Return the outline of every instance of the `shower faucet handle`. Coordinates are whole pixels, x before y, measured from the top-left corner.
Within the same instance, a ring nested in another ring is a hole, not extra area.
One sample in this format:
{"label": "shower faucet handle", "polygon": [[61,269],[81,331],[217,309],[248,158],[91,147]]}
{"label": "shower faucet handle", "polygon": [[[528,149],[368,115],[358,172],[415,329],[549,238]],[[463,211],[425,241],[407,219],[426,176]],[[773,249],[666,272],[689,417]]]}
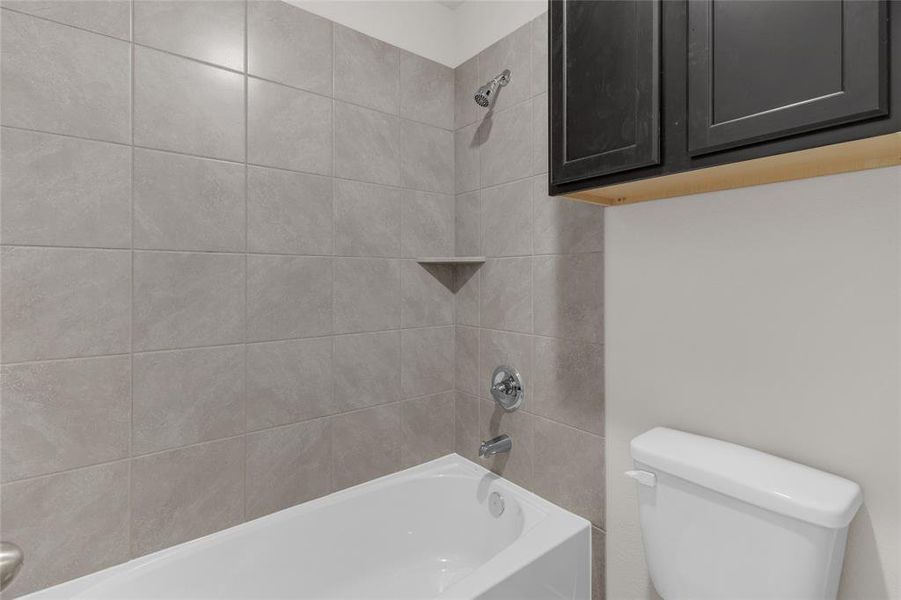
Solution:
{"label": "shower faucet handle", "polygon": [[521,404],[524,398],[524,392],[520,375],[516,370],[508,366],[499,366],[495,370],[492,376],[490,387],[491,394],[496,403],[508,412],[516,410]]}

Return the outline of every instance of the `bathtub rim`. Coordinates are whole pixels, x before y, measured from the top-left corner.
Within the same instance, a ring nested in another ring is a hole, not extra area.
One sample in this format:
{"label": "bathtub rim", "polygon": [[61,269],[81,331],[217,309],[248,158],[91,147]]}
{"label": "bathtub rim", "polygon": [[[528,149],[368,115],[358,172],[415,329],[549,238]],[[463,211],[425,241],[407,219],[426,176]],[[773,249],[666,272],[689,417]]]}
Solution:
{"label": "bathtub rim", "polygon": [[588,521],[455,453],[451,453],[427,462],[373,479],[206,535],[155,551],[67,581],[20,596],[21,600],[55,600],[66,597],[78,597],[100,583],[131,576],[135,571],[165,560],[193,555],[207,547],[223,543],[246,532],[313,512],[321,508],[337,505],[357,497],[427,476],[434,477],[460,475],[478,478],[482,482],[514,495],[523,508],[525,522],[521,533],[514,541],[468,575],[436,596],[436,600],[471,599],[500,583],[530,563],[549,553],[572,537],[582,534],[590,538],[590,525]]}

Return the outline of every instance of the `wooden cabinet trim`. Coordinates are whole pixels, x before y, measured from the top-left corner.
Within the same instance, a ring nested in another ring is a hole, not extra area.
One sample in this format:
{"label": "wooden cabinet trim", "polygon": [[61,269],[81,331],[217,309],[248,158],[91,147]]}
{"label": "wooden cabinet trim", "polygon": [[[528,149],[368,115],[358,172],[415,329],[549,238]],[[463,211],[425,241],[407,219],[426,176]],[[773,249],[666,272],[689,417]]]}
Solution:
{"label": "wooden cabinet trim", "polygon": [[827,175],[846,172],[901,165],[901,132],[804,150],[636,181],[596,188],[568,194],[568,198],[610,206],[614,206],[681,196]]}

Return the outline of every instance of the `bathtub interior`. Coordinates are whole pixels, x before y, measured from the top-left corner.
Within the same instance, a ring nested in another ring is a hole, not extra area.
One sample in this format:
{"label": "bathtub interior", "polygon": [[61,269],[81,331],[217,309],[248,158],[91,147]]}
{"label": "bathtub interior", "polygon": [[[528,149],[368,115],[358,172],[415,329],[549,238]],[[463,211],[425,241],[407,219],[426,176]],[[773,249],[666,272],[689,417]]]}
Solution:
{"label": "bathtub interior", "polygon": [[[100,600],[236,598],[355,599],[367,598],[420,599],[437,597],[487,565],[548,517],[549,510],[562,511],[454,454],[398,474],[390,475],[244,524],[29,596],[33,600],[55,598],[89,598]],[[504,509],[501,515],[492,515],[489,499],[494,491],[503,497]]]}

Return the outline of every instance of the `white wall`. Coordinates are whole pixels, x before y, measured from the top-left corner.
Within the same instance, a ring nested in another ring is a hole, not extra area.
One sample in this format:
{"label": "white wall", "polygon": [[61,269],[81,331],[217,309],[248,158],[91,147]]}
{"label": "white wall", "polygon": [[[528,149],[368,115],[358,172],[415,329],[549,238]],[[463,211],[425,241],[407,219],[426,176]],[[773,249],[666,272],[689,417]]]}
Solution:
{"label": "white wall", "polygon": [[457,60],[456,66],[474,56],[495,42],[504,37],[548,10],[548,0],[469,0],[454,11],[456,14]]}
{"label": "white wall", "polygon": [[632,464],[627,450],[630,438],[658,424],[741,443],[838,474],[861,483],[866,501],[852,524],[840,598],[849,600],[899,597],[901,436],[899,401],[901,311],[899,239],[901,235],[901,168],[889,168],[613,208],[606,212],[607,518],[608,600],[654,598],[644,565],[634,484],[621,475]]}
{"label": "white wall", "polygon": [[470,58],[547,10],[547,2],[543,0],[469,0],[454,11],[432,0],[287,0],[289,3],[396,46],[453,68]]}
{"label": "white wall", "polygon": [[289,3],[408,51],[451,67],[456,67],[457,39],[455,11],[430,0],[408,1],[384,0],[285,0]]}

